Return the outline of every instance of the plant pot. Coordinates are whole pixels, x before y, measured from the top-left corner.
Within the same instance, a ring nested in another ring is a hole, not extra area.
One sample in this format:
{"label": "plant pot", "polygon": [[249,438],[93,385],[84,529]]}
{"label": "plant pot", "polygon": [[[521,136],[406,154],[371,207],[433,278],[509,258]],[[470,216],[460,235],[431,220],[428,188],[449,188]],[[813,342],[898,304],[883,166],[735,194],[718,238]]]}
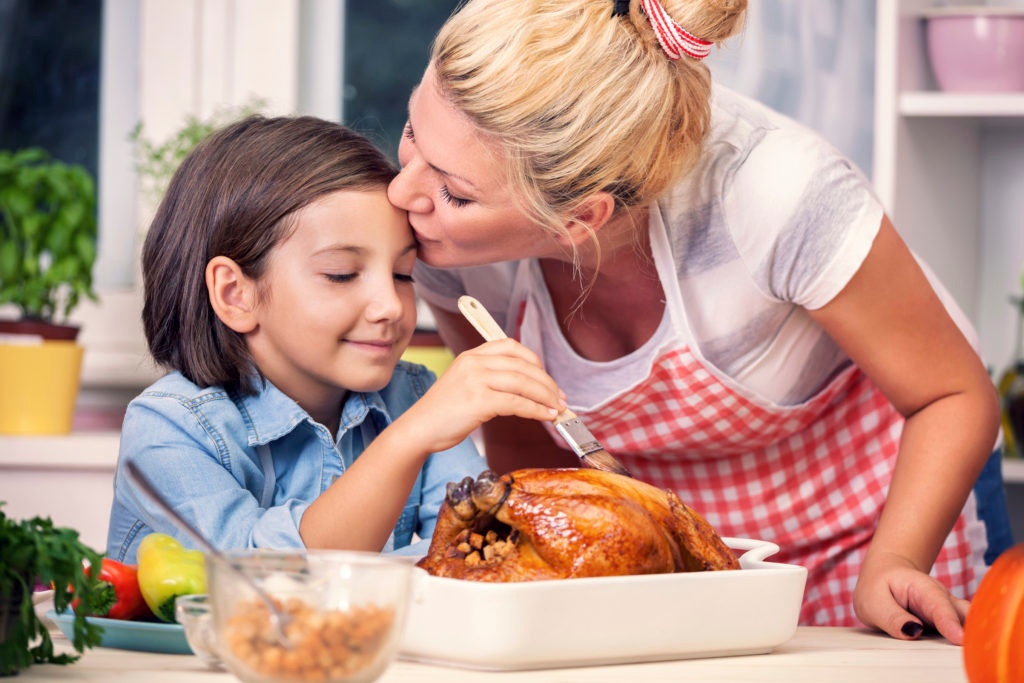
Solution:
{"label": "plant pot", "polygon": [[60,435],[70,433],[80,383],[81,367],[84,348],[73,341],[37,341],[33,343],[14,343],[3,340],[0,344],[0,399],[0,434],[13,435]]}
{"label": "plant pot", "polygon": [[26,319],[7,320],[0,320],[0,339],[12,335],[41,338],[45,340],[52,340],[75,341],[80,328],[75,325],[59,324],[40,320]]}
{"label": "plant pot", "polygon": [[75,406],[80,386],[81,364],[85,349],[76,343],[79,327],[75,325],[58,324],[46,320],[22,319],[0,319],[0,385],[5,388],[0,394],[0,435],[63,435],[71,431]]}

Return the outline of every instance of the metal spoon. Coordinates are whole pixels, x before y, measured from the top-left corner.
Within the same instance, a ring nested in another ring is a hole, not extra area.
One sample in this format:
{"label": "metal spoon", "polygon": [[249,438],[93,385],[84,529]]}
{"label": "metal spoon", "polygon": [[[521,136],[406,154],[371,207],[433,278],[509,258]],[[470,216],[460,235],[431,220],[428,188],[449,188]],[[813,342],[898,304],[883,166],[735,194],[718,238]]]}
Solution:
{"label": "metal spoon", "polygon": [[267,607],[274,636],[282,646],[291,649],[292,644],[283,629],[291,619],[290,615],[282,612],[269,594],[253,579],[239,568],[223,553],[219,550],[200,532],[171,506],[151,482],[134,463],[129,461],[125,467],[129,479],[135,484],[202,548],[207,555],[227,568],[247,585]]}

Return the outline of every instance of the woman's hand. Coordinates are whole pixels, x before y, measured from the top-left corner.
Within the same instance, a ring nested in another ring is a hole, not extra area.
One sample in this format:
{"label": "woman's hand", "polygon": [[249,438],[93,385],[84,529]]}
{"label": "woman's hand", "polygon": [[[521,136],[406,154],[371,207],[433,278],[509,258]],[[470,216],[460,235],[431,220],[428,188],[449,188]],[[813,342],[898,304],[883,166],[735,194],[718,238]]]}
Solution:
{"label": "woman's hand", "polygon": [[924,625],[931,626],[954,645],[963,644],[963,625],[970,603],[966,600],[953,596],[946,587],[926,573],[918,569],[906,558],[891,554],[873,557],[869,555],[862,568],[854,593],[854,607],[857,617],[867,625],[884,631],[896,639],[914,640],[922,633]]}
{"label": "woman's hand", "polygon": [[565,406],[564,398],[554,381],[543,369],[537,356],[517,341],[505,339],[486,343],[460,353],[427,393],[399,418],[404,432],[412,435],[429,452],[441,451],[456,445],[485,422],[499,416],[515,416],[532,420],[552,421]]}

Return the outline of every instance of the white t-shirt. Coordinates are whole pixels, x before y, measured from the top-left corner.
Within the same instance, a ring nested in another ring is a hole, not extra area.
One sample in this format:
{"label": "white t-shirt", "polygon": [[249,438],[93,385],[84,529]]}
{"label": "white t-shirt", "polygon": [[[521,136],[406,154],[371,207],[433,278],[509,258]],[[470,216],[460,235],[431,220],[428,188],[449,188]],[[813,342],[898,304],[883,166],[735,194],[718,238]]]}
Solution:
{"label": "white t-shirt", "polygon": [[[648,230],[666,232],[689,330],[701,356],[752,393],[780,405],[797,405],[812,396],[851,361],[805,310],[823,307],[841,291],[864,261],[884,217],[882,207],[864,175],[818,134],[752,100],[717,85],[712,98],[712,125],[700,163],[652,209]],[[537,267],[529,263],[528,286],[541,290],[542,356],[549,371],[567,395],[570,406],[592,408],[644,379],[671,328],[665,319],[651,339],[633,353],[610,362],[594,362],[579,357],[561,334]],[[479,299],[511,336],[516,320],[507,320],[519,261],[444,271],[417,263],[416,276],[420,295],[430,303],[456,313],[458,296],[468,293]],[[973,342],[973,331],[948,294],[925,267],[939,296]]]}

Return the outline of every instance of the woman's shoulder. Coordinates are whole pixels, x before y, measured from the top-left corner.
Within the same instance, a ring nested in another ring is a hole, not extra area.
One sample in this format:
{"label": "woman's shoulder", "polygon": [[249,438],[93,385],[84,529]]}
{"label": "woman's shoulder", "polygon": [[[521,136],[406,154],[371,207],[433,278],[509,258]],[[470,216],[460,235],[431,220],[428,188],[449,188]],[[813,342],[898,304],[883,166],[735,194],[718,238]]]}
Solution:
{"label": "woman's shoulder", "polygon": [[[712,122],[699,175],[713,174],[727,184],[744,178],[757,185],[767,179],[783,182],[804,177],[801,172],[812,171],[817,167],[839,163],[849,165],[843,154],[819,132],[788,116],[772,109],[758,100],[717,85],[712,100]],[[789,173],[790,169],[796,171],[796,176]]]}

